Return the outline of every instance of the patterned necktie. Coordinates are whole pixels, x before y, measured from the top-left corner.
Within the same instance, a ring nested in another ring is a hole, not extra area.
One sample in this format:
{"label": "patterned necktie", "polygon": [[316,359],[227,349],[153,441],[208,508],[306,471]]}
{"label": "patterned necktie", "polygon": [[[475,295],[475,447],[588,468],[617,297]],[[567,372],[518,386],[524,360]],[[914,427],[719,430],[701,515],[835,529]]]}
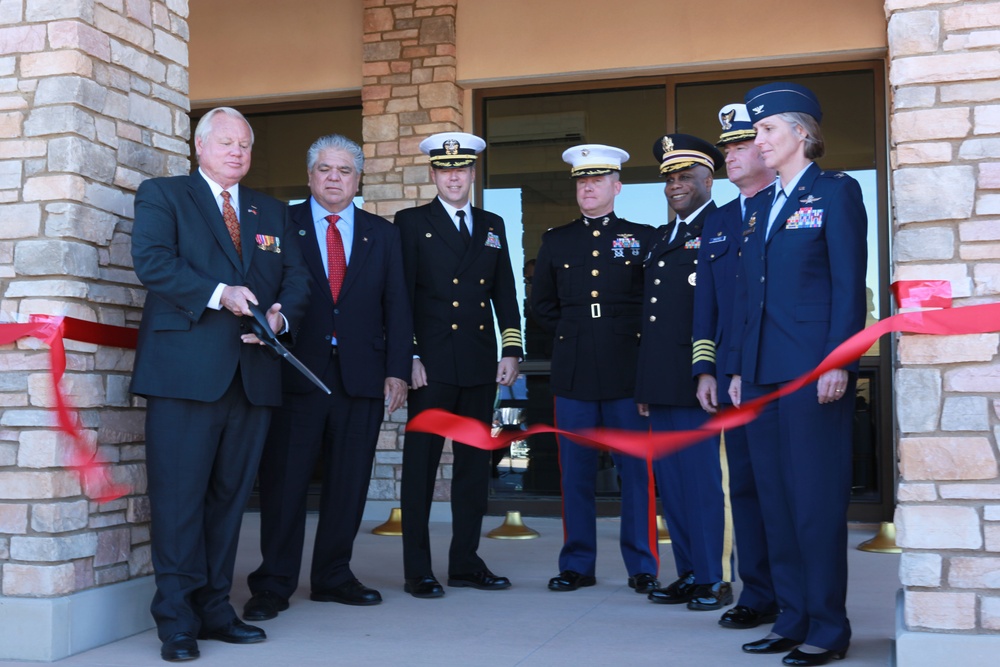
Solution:
{"label": "patterned necktie", "polygon": [[242,258],[242,249],[240,235],[240,225],[235,210],[230,201],[231,195],[228,191],[223,191],[221,195],[223,199],[223,218],[238,255]]}
{"label": "patterned necktie", "polygon": [[326,237],[328,260],[328,277],[330,289],[334,302],[339,300],[340,293],[347,267],[344,247],[341,234],[335,223],[341,218],[337,215],[330,215],[325,217],[329,224]]}
{"label": "patterned necktie", "polygon": [[465,221],[465,216],[466,214],[464,210],[460,210],[456,212],[458,219],[458,225],[461,238],[467,247],[471,241],[471,234]]}

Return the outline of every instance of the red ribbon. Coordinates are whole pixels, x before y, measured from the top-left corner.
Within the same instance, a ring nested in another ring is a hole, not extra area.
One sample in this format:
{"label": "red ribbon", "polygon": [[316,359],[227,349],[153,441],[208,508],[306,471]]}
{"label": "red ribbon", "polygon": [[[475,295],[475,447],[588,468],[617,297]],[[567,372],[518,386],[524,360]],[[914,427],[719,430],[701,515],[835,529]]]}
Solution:
{"label": "red ribbon", "polygon": [[893,285],[901,306],[905,303],[907,307],[943,307],[939,310],[901,313],[879,321],[854,335],[836,348],[812,371],[782,386],[779,390],[718,413],[697,430],[662,432],[644,432],[607,429],[595,429],[573,432],[546,425],[536,425],[520,431],[504,431],[492,438],[490,426],[474,419],[458,416],[439,409],[426,410],[409,421],[407,430],[434,433],[480,449],[495,450],[538,433],[554,433],[569,437],[578,443],[607,449],[642,458],[658,458],[700,441],[725,429],[741,426],[757,418],[766,404],[791,393],[815,381],[825,372],[847,366],[862,356],[881,335],[892,332],[937,335],[975,334],[1000,331],[1000,303],[950,308],[951,296],[950,284],[945,281],[907,281]]}
{"label": "red ribbon", "polygon": [[99,503],[107,502],[129,494],[132,490],[126,485],[116,483],[110,479],[106,463],[99,463],[96,459],[96,452],[91,454],[75,414],[71,412],[60,386],[66,367],[65,351],[63,342],[66,338],[82,342],[128,348],[136,348],[138,329],[101,324],[68,317],[42,315],[32,315],[27,324],[0,324],[0,345],[9,344],[26,337],[34,337],[48,345],[57,418],[59,429],[70,436],[73,445],[68,466],[79,470],[85,491]]}

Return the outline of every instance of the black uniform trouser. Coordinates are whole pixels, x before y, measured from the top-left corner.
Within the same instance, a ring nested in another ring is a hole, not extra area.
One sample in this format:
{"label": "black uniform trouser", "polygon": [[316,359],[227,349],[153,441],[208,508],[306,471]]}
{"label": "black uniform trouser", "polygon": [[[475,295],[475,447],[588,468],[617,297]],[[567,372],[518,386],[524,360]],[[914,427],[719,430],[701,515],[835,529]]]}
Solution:
{"label": "black uniform trouser", "polygon": [[[438,467],[444,444],[444,437],[426,433],[407,432],[404,443],[401,495],[404,571],[405,578],[416,578],[432,574],[432,567],[428,525],[431,504],[434,497]],[[490,452],[455,442],[453,446],[453,469],[451,490],[452,538],[449,554],[449,575],[467,574],[486,569],[485,562],[477,555],[483,518],[486,510],[490,475]],[[459,415],[478,419],[489,425],[491,421],[496,389],[496,384],[463,387],[430,381],[427,386],[409,393],[409,415],[414,416],[429,408],[440,408]]]}

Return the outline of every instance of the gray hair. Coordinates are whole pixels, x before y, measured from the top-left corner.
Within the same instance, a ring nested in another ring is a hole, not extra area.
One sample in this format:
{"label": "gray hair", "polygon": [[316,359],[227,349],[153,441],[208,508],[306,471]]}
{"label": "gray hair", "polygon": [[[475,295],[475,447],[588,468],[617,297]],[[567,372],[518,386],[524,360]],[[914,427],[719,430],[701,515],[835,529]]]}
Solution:
{"label": "gray hair", "polygon": [[825,155],[825,142],[819,122],[811,115],[801,112],[785,112],[777,115],[794,127],[799,126],[805,134],[804,156],[812,161],[821,158]]}
{"label": "gray hair", "polygon": [[231,107],[217,107],[206,113],[199,121],[195,130],[195,139],[204,142],[212,130],[215,116],[223,114],[242,121],[249,127],[250,136],[251,149],[254,141],[254,133],[252,127],[243,114]]}
{"label": "gray hair", "polygon": [[319,138],[309,148],[307,154],[307,168],[310,173],[315,166],[321,152],[325,150],[333,149],[345,151],[352,157],[357,172],[362,174],[364,165],[364,156],[362,148],[355,142],[341,134],[331,134]]}

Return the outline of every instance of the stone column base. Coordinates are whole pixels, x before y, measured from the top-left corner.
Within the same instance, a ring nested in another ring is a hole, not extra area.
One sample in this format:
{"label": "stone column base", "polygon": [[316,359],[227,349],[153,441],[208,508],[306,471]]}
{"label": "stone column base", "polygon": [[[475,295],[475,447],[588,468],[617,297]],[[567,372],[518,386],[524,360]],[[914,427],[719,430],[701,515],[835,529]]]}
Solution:
{"label": "stone column base", "polygon": [[151,629],[154,624],[149,608],[155,589],[154,576],[148,576],[137,579],[83,591],[68,596],[55,598],[20,598],[0,597],[0,660],[54,661]]}
{"label": "stone column base", "polygon": [[940,667],[944,665],[961,665],[961,667],[996,667],[1000,653],[1000,635],[966,634],[949,634],[945,633],[907,630],[904,623],[903,590],[897,593],[895,659],[893,664],[897,667]]}

